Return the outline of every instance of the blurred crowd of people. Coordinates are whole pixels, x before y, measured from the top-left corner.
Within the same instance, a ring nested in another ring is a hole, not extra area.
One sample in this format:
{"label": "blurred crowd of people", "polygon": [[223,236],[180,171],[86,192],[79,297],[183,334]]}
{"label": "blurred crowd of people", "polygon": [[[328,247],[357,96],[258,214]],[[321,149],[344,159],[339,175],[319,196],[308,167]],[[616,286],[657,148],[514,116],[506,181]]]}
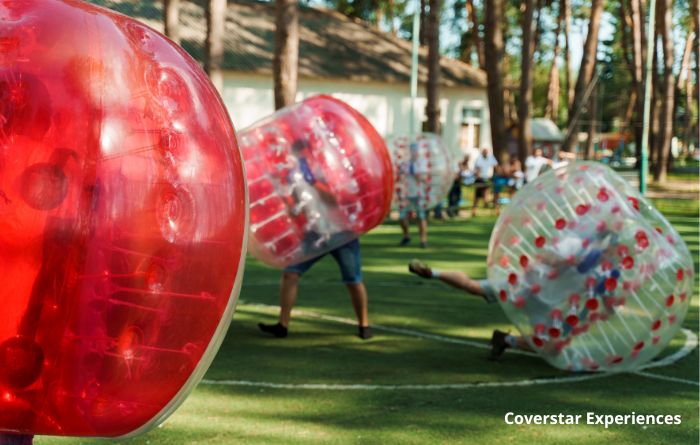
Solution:
{"label": "blurred crowd of people", "polygon": [[503,163],[499,163],[489,148],[480,149],[474,149],[460,161],[458,171],[448,195],[448,203],[447,214],[452,217],[457,216],[462,198],[462,186],[474,185],[474,193],[471,212],[474,217],[481,202],[484,207],[492,206],[497,212],[500,205],[506,202],[516,191],[521,189],[527,182],[532,182],[547,168],[558,168],[567,164],[575,155],[562,151],[558,152],[555,161],[544,156],[541,148],[535,149],[533,154],[527,157],[523,166],[519,158],[515,156],[507,156]]}

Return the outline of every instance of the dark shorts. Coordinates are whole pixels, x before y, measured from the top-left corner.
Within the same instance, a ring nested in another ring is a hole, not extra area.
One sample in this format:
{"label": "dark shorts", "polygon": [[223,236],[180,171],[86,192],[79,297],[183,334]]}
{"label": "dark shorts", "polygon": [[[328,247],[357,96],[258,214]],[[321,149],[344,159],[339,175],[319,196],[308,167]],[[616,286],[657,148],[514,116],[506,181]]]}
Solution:
{"label": "dark shorts", "polygon": [[360,247],[359,240],[354,238],[354,240],[327,253],[298,264],[291,265],[284,269],[284,272],[294,273],[302,275],[307,271],[318,261],[328,254],[332,255],[339,267],[343,283],[348,284],[358,284],[362,282]]}
{"label": "dark shorts", "polygon": [[[480,198],[484,198],[486,193],[486,191],[488,188],[488,183],[484,180],[480,178],[477,178],[474,183],[475,191],[475,201]],[[475,204],[476,206],[476,201]]]}
{"label": "dark shorts", "polygon": [[509,178],[500,176],[495,176],[493,179],[493,187],[494,193],[500,193],[505,186],[507,186]]}

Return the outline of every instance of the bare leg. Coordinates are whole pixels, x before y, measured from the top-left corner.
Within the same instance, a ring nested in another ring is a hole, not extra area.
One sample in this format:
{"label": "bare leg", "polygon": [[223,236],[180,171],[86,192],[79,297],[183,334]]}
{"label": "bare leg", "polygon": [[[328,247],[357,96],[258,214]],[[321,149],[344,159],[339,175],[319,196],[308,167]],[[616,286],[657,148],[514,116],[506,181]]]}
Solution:
{"label": "bare leg", "polygon": [[439,280],[457,289],[459,289],[476,296],[485,297],[486,295],[479,282],[479,281],[472,279],[465,273],[456,271],[445,271],[440,273]]}
{"label": "bare leg", "polygon": [[418,224],[419,230],[420,242],[423,243],[427,243],[427,231],[428,225],[427,218],[425,219],[419,220],[419,226]]}
{"label": "bare leg", "polygon": [[348,289],[353,307],[360,327],[365,327],[369,326],[368,317],[368,298],[366,289],[363,283],[358,283],[354,284],[346,284],[347,289]]}
{"label": "bare leg", "polygon": [[522,336],[515,336],[516,340],[516,345],[518,349],[522,349],[522,350],[534,352],[534,351],[527,342]]}
{"label": "bare leg", "polygon": [[284,272],[281,279],[280,292],[280,306],[279,323],[285,327],[288,327],[290,322],[291,312],[297,298],[298,286],[300,275],[296,273]]}
{"label": "bare leg", "polygon": [[410,237],[409,230],[409,218],[407,217],[408,218],[400,219],[399,223],[402,230],[403,236],[405,239]]}

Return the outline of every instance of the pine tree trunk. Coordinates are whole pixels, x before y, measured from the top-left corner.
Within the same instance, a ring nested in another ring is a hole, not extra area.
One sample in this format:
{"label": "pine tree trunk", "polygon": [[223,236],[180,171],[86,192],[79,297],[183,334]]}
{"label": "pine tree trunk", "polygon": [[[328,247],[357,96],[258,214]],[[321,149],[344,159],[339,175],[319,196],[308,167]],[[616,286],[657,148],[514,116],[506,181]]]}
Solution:
{"label": "pine tree trunk", "polygon": [[589,100],[589,126],[588,135],[584,157],[587,161],[593,159],[595,154],[595,145],[594,141],[596,136],[598,99],[598,87],[596,86]]}
{"label": "pine tree trunk", "polygon": [[685,91],[685,102],[684,106],[685,110],[683,140],[686,147],[689,147],[692,134],[692,112],[693,90],[691,60],[693,48],[693,32],[691,28],[686,35],[686,42],[676,89],[679,94],[682,90]]}
{"label": "pine tree trunk", "polygon": [[[484,50],[480,36],[479,38],[479,25],[473,0],[466,0],[466,5],[468,25],[471,31],[471,35],[470,37],[471,43],[470,47],[473,47],[476,51],[478,63],[481,69],[485,69]],[[469,52],[469,56],[471,56],[471,52]]]}
{"label": "pine tree trunk", "polygon": [[428,0],[420,0],[420,15],[419,38],[419,44],[422,46],[427,44],[427,33],[428,35],[427,26],[427,19],[428,13],[427,15]]}
{"label": "pine tree trunk", "polygon": [[207,32],[205,50],[204,67],[212,82],[220,92],[223,87],[223,76],[222,69],[224,58],[224,37],[227,6],[227,0],[208,0],[207,7]]}
{"label": "pine tree trunk", "polygon": [[564,27],[565,49],[565,56],[564,60],[565,64],[566,98],[566,108],[568,110],[573,102],[574,92],[572,68],[570,46],[571,22],[570,5],[569,0],[561,0],[561,6],[564,15],[563,19]]}
{"label": "pine tree trunk", "polygon": [[500,162],[504,162],[507,151],[507,138],[505,126],[505,111],[503,74],[504,42],[503,28],[504,18],[504,0],[491,0],[485,2],[485,18],[484,22],[485,36],[484,46],[485,54],[485,64],[487,76],[487,89],[489,105],[491,136],[494,155]]}
{"label": "pine tree trunk", "polygon": [[178,44],[180,43],[179,21],[179,14],[180,0],[164,0],[163,11],[164,30],[164,34],[174,42]]}
{"label": "pine tree trunk", "polygon": [[[604,4],[604,0],[592,0],[591,5],[591,13],[586,40],[584,46],[583,56],[575,89],[573,102],[569,108],[569,126],[575,126],[577,122],[572,122],[572,118],[574,111],[583,106],[584,95],[593,77],[595,64],[597,55],[599,29],[600,29],[601,17]],[[576,143],[577,131],[569,131],[565,140],[562,145],[562,150],[570,152]]]}
{"label": "pine tree trunk", "polygon": [[673,71],[674,55],[674,45],[672,31],[673,24],[672,17],[673,0],[660,0],[657,4],[660,29],[663,51],[663,75],[661,91],[661,110],[659,136],[659,154],[654,172],[654,180],[658,182],[666,182],[667,170],[671,153],[671,146],[673,135],[673,121],[675,98],[675,80]]}
{"label": "pine tree trunk", "polygon": [[427,35],[428,43],[428,76],[426,96],[427,98],[426,113],[427,121],[427,131],[438,134],[440,133],[440,115],[439,92],[440,73],[439,32],[440,10],[440,0],[430,0],[430,11],[428,17]]}
{"label": "pine tree trunk", "polygon": [[395,37],[397,36],[397,32],[395,24],[395,5],[394,0],[387,0],[387,19],[390,26],[390,30],[391,34]]}
{"label": "pine tree trunk", "polygon": [[297,0],[276,0],[275,10],[276,14],[275,44],[273,62],[274,95],[275,109],[279,109],[294,104],[297,88],[299,40],[298,17],[298,5]]}
{"label": "pine tree trunk", "polygon": [[521,64],[520,95],[518,107],[518,140],[519,156],[521,160],[526,159],[532,152],[532,138],[530,122],[532,110],[533,80],[533,69],[535,46],[536,42],[535,33],[534,13],[536,8],[534,0],[524,0],[524,5],[525,9],[523,13],[522,24],[522,32],[523,38]]}
{"label": "pine tree trunk", "polygon": [[[693,45],[695,49],[695,69],[696,89],[699,92],[695,94],[696,106],[696,110],[700,111],[700,13],[699,0],[691,0],[691,14],[693,18],[695,35],[694,43]],[[695,135],[700,143],[700,119],[694,119],[695,125]]]}
{"label": "pine tree trunk", "polygon": [[636,111],[634,123],[635,153],[638,166],[641,161],[641,150],[643,142],[643,119],[645,90],[644,65],[646,57],[645,52],[646,46],[645,42],[644,21],[644,13],[640,0],[630,0],[630,15],[632,26],[631,34],[632,38],[632,50],[633,68],[632,72],[637,94],[636,99]]}
{"label": "pine tree trunk", "polygon": [[552,64],[550,69],[547,93],[547,100],[545,108],[544,117],[552,120],[556,122],[558,120],[558,116],[560,96],[560,81],[558,65],[558,60],[560,49],[560,41],[559,37],[561,33],[561,26],[564,14],[562,6],[563,1],[560,1],[560,8],[559,15],[555,32],[555,46],[553,50],[553,57]]}

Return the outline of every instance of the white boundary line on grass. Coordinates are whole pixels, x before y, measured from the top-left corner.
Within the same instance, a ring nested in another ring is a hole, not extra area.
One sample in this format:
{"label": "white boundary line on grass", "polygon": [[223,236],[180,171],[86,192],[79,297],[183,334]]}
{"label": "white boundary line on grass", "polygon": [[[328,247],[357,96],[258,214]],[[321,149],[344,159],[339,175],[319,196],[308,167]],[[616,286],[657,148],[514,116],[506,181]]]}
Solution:
{"label": "white boundary line on grass", "polygon": [[[360,390],[368,391],[375,390],[447,390],[498,387],[518,387],[551,384],[572,383],[597,379],[617,375],[613,373],[596,373],[562,377],[527,379],[516,381],[462,383],[448,384],[408,384],[398,385],[376,384],[345,384],[281,383],[241,380],[218,380],[204,379],[201,384],[278,389],[327,390],[339,391]],[[654,379],[697,386],[700,386],[698,382],[690,380],[644,372],[645,369],[667,366],[673,364],[691,353],[698,344],[698,337],[691,331],[683,327],[682,331],[686,338],[684,344],[678,351],[658,361],[647,364],[631,374]],[[489,349],[488,345],[484,343],[422,332],[414,330],[377,325],[373,325],[373,329],[447,343],[466,345],[482,349]],[[356,321],[351,319],[321,314],[315,312],[300,310],[295,310],[295,315],[356,326]],[[260,309],[266,312],[279,310],[277,306],[262,304],[246,304],[241,301],[239,305]],[[524,351],[512,350],[508,354],[517,353],[531,356],[536,354]]]}

